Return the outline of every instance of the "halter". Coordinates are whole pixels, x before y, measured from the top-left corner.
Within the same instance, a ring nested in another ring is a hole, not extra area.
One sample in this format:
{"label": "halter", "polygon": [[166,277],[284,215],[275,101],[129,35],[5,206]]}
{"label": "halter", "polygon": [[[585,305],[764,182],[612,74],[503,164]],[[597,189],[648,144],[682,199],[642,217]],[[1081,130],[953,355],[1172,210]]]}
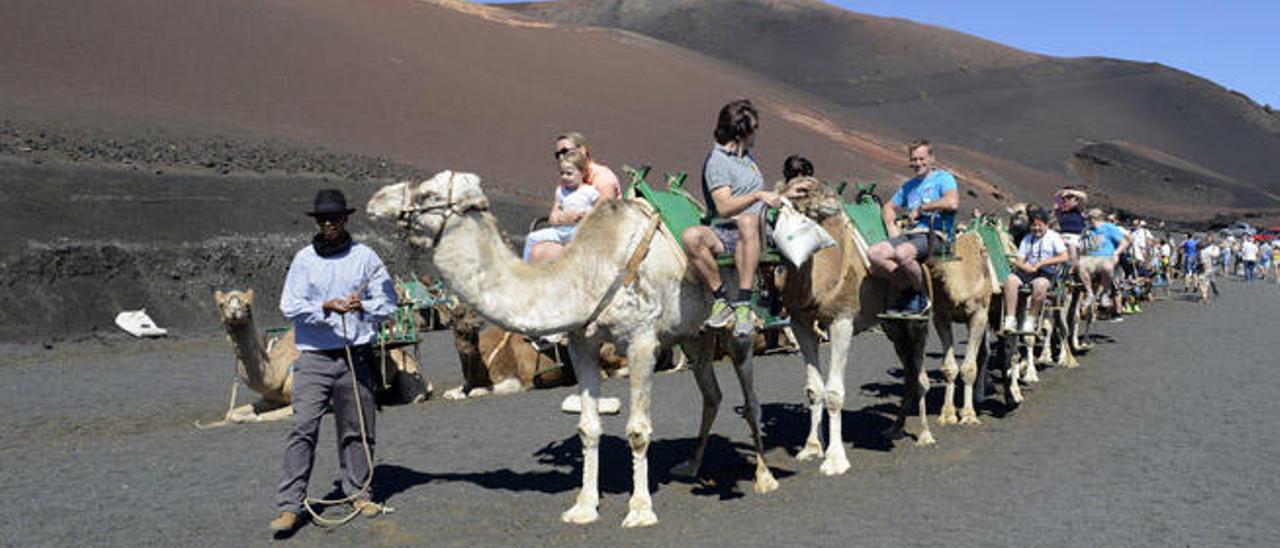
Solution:
{"label": "halter", "polygon": [[445,200],[443,204],[424,207],[413,205],[410,199],[409,185],[404,186],[404,197],[402,203],[411,205],[399,211],[397,219],[411,226],[413,220],[420,214],[444,209],[439,229],[431,237],[433,250],[438,244],[450,217],[463,214],[471,210],[485,210],[487,207],[475,206],[460,208],[455,205],[452,199],[454,183],[454,178],[452,173],[449,178],[449,183]]}

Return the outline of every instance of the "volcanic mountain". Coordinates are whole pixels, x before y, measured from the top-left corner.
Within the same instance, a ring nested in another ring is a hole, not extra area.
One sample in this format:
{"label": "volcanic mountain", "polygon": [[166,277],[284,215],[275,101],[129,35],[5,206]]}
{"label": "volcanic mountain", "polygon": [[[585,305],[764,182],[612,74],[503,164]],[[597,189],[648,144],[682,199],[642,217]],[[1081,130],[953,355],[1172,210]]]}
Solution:
{"label": "volcanic mountain", "polygon": [[[1058,58],[1029,53],[945,29],[904,20],[862,15],[812,0],[568,0],[557,2],[506,5],[514,12],[543,21],[621,29],[685,47],[772,78],[836,104],[854,119],[867,120],[902,135],[921,135],[1089,186],[1108,202],[1144,213],[1184,218],[1204,218],[1224,211],[1276,210],[1280,191],[1280,115],[1210,81],[1163,65],[1101,58]],[[1021,198],[1044,200],[1049,189],[1012,183],[1033,192]]]}
{"label": "volcanic mountain", "polygon": [[[119,309],[146,306],[160,323],[176,328],[213,327],[212,290],[255,285],[269,311],[290,257],[312,230],[303,212],[317,187],[338,186],[358,204],[380,183],[448,168],[477,172],[484,178],[506,229],[519,236],[530,219],[548,210],[555,182],[552,138],[565,130],[581,130],[591,138],[596,156],[611,166],[650,164],[661,170],[697,172],[708,149],[717,108],[730,99],[749,95],[763,110],[758,156],[768,179],[777,180],[786,154],[805,153],[832,179],[895,181],[902,177],[902,142],[842,113],[838,106],[771,79],[680,47],[618,31],[532,22],[504,10],[453,1],[383,0],[175,0],[68,1],[11,3],[0,20],[0,223],[8,236],[0,245],[0,293],[27,304],[0,310],[0,338],[83,332],[108,324]],[[399,275],[425,267],[402,254],[402,246],[356,221],[355,235],[377,245]],[[993,204],[996,190],[982,173],[955,167],[975,203]]]}

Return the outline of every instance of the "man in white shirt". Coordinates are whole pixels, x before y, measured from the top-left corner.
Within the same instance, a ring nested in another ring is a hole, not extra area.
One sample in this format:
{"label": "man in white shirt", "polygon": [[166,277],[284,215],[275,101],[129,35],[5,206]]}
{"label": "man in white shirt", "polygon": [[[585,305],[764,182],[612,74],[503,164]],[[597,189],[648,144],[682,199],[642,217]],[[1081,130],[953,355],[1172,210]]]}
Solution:
{"label": "man in white shirt", "polygon": [[1215,274],[1215,265],[1217,265],[1222,254],[1222,248],[1214,241],[1212,236],[1206,236],[1205,239],[1206,246],[1200,251],[1199,258],[1201,264],[1202,272],[1209,277]]}
{"label": "man in white shirt", "polygon": [[1037,207],[1033,207],[1027,211],[1031,224],[1031,231],[1021,242],[1017,257],[1012,260],[1013,272],[1005,279],[1004,290],[1005,308],[1002,331],[1008,333],[1015,332],[1018,295],[1019,288],[1025,283],[1031,283],[1032,291],[1020,332],[1031,333],[1035,331],[1036,321],[1059,265],[1066,263],[1069,259],[1069,253],[1059,233],[1048,228],[1049,212]]}
{"label": "man in white shirt", "polygon": [[1259,251],[1259,247],[1255,240],[1250,236],[1245,236],[1241,245],[1241,258],[1244,264],[1245,276],[1246,281],[1252,283],[1255,279],[1255,271],[1258,260]]}

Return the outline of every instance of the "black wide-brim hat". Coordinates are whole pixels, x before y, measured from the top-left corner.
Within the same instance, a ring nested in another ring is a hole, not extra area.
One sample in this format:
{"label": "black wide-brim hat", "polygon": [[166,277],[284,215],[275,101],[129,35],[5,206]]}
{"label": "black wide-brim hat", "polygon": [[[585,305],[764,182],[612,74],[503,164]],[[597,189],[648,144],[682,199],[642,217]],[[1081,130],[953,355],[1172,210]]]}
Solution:
{"label": "black wide-brim hat", "polygon": [[334,189],[324,189],[317,192],[312,210],[305,214],[314,217],[325,215],[343,214],[349,215],[356,210],[353,208],[348,208],[345,196],[340,190]]}

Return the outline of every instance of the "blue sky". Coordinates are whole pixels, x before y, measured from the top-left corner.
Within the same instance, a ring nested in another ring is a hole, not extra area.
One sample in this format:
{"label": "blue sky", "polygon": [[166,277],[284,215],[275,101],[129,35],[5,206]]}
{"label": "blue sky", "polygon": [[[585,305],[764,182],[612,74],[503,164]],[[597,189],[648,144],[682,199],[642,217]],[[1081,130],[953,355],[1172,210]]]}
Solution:
{"label": "blue sky", "polygon": [[1165,0],[1161,1],[1091,0],[1053,1],[1029,0],[827,0],[852,11],[883,16],[899,17],[949,28],[1033,52],[1061,56],[1101,56],[1160,63],[1202,76],[1249,96],[1258,102],[1280,108],[1280,31],[1280,0]]}

